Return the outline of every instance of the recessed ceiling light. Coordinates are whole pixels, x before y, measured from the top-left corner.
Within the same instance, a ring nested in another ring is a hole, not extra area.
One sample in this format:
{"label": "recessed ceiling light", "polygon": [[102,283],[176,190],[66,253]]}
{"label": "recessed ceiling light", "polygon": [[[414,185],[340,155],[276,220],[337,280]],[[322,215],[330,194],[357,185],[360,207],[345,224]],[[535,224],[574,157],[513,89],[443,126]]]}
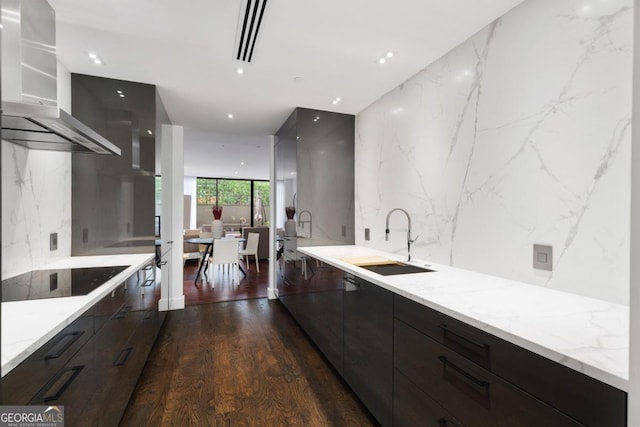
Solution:
{"label": "recessed ceiling light", "polygon": [[245,162],[242,161],[240,164],[242,165],[240,166],[244,166]]}
{"label": "recessed ceiling light", "polygon": [[237,175],[238,175],[238,171],[235,171],[234,174]]}
{"label": "recessed ceiling light", "polygon": [[337,105],[341,100],[341,98],[340,97],[336,97],[332,102],[333,105]]}
{"label": "recessed ceiling light", "polygon": [[122,94],[123,92],[121,90],[117,90],[118,95],[119,94]]}
{"label": "recessed ceiling light", "polygon": [[377,61],[379,64],[384,64],[395,55],[393,51],[387,51],[385,54],[380,57],[379,58]]}
{"label": "recessed ceiling light", "polygon": [[123,98],[126,96],[122,93],[121,93],[118,95],[122,98]]}
{"label": "recessed ceiling light", "polygon": [[236,69],[236,73],[239,75],[243,75],[244,73],[244,69],[239,67],[237,68]]}
{"label": "recessed ceiling light", "polygon": [[233,119],[234,117],[235,116],[231,113],[230,112],[227,116],[228,119]]}
{"label": "recessed ceiling light", "polygon": [[153,132],[149,129],[147,129],[147,133],[150,135],[153,135]]}
{"label": "recessed ceiling light", "polygon": [[92,52],[91,51],[88,55],[90,59],[95,60],[97,57],[98,56],[94,53]]}
{"label": "recessed ceiling light", "polygon": [[102,61],[98,58],[96,58],[92,61],[97,65],[101,65],[102,63]]}

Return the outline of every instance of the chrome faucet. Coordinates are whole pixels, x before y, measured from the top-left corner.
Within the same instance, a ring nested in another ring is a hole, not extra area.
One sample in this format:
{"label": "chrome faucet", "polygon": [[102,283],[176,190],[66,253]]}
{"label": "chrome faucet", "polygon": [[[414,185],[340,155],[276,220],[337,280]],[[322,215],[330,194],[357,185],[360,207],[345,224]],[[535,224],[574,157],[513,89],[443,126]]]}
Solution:
{"label": "chrome faucet", "polygon": [[[304,229],[304,226],[307,222],[309,225],[309,236],[307,237],[311,238],[312,236],[312,215],[310,211],[308,210],[302,210],[298,215],[298,222],[300,225],[300,227]],[[306,212],[309,216],[309,220],[305,221],[302,220],[302,215]]]}
{"label": "chrome faucet", "polygon": [[387,214],[386,221],[385,240],[388,241],[389,239],[389,220],[392,213],[396,211],[401,211],[406,215],[408,222],[407,237],[408,257],[407,261],[411,261],[411,244],[417,240],[419,236],[414,239],[411,238],[411,219],[409,213],[405,210],[401,208],[394,208]]}

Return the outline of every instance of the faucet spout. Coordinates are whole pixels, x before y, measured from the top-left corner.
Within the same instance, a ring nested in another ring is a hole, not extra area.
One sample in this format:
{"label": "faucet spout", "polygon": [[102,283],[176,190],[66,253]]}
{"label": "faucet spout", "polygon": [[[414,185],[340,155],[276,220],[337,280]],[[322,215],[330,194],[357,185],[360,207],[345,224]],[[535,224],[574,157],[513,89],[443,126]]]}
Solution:
{"label": "faucet spout", "polygon": [[386,217],[386,221],[385,240],[388,241],[389,233],[389,222],[391,214],[396,211],[401,211],[406,215],[408,223],[407,232],[408,261],[411,261],[411,245],[416,239],[412,240],[411,235],[411,218],[408,212],[401,208],[395,208],[388,212]]}
{"label": "faucet spout", "polygon": [[[298,221],[302,229],[303,228],[304,229],[306,223],[310,224],[309,225],[309,236],[311,239],[312,235],[312,215],[310,211],[308,210],[302,210],[298,215]],[[303,222],[302,217],[304,213],[308,214],[309,218],[308,220],[304,221]]]}

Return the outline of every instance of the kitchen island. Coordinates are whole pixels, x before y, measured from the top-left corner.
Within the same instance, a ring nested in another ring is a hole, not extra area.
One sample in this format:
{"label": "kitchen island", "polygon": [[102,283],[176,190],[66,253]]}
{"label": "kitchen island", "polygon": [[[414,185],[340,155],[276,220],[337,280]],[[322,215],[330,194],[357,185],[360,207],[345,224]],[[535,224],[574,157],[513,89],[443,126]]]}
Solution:
{"label": "kitchen island", "polygon": [[69,257],[42,266],[38,269],[78,268],[129,265],[126,269],[87,295],[61,298],[6,302],[2,304],[1,358],[2,376],[4,376],[68,325],[75,321],[79,316],[118,286],[144,267],[154,262],[155,254],[121,254],[114,255]]}
{"label": "kitchen island", "polygon": [[[309,279],[303,276],[279,286],[280,298],[322,350],[359,396],[383,384],[376,393],[361,399],[383,425],[403,425],[407,413],[433,407],[453,413],[449,419],[486,419],[488,424],[509,419],[510,414],[493,414],[502,408],[531,407],[534,414],[551,412],[539,421],[552,420],[560,425],[570,425],[574,422],[591,424],[602,414],[613,425],[622,425],[626,415],[626,393],[628,386],[628,307],[564,292],[418,260],[410,264],[435,270],[431,272],[383,276],[349,262],[355,257],[377,257],[405,262],[405,257],[358,246],[297,247],[300,254],[327,266],[332,273],[318,269]],[[448,395],[465,380],[476,391],[469,392],[480,409],[474,413],[474,403],[466,403],[462,409],[456,406],[463,398]],[[322,319],[319,327],[309,314],[322,301],[326,302],[316,314],[323,312],[337,321]],[[380,382],[360,385],[360,380],[381,371]],[[387,343],[387,348],[363,345],[373,341]],[[368,363],[375,368],[366,373],[357,371]],[[600,396],[591,404],[585,400],[585,395]],[[430,350],[434,352],[432,365],[427,365]],[[584,395],[572,396],[574,388]],[[421,392],[425,397],[411,403]],[[375,361],[367,352],[377,354]],[[379,411],[386,403],[388,411]]]}
{"label": "kitchen island", "polygon": [[[72,425],[118,425],[135,387],[167,313],[159,312],[157,306],[157,295],[153,292],[143,293],[145,287],[155,285],[155,254],[150,254],[113,255],[73,257],[47,264],[38,269],[3,280],[3,287],[11,290],[2,306],[2,376],[0,380],[2,405],[61,405],[65,407],[65,421]],[[143,274],[136,279],[131,277],[138,272]]]}

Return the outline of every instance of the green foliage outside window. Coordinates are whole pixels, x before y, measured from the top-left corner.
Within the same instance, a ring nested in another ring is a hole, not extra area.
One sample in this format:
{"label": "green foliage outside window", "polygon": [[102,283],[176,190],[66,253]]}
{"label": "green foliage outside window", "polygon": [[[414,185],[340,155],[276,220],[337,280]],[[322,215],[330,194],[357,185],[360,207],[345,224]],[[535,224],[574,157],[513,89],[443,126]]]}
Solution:
{"label": "green foliage outside window", "polygon": [[268,181],[254,181],[254,195],[256,198],[260,196],[264,205],[269,207],[270,195],[270,185]]}
{"label": "green foliage outside window", "polygon": [[[251,181],[246,180],[213,179],[205,178],[198,178],[196,182],[196,190],[197,204],[204,205],[216,205],[216,190],[219,198],[218,205],[250,205],[251,201]],[[254,191],[256,197],[260,193],[264,206],[269,204],[269,181],[254,181]]]}

